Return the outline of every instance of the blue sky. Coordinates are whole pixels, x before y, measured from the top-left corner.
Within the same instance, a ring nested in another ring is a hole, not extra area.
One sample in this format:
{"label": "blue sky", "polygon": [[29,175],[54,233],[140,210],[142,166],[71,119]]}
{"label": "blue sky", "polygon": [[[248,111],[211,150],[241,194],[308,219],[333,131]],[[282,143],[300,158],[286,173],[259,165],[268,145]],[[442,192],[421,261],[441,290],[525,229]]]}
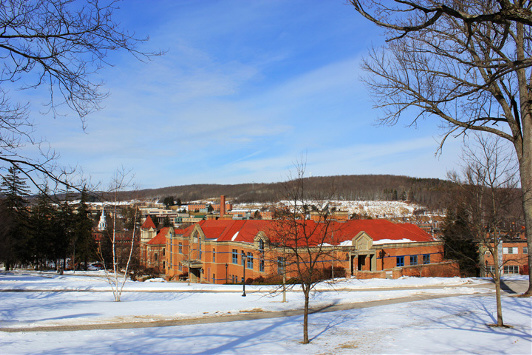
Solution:
{"label": "blue sky", "polygon": [[143,64],[127,53],[116,53],[109,58],[114,67],[105,69],[99,74],[111,96],[102,103],[103,109],[90,115],[85,133],[74,117],[39,118],[37,130],[61,154],[60,163],[79,166],[94,181],[107,182],[119,166],[134,170],[139,188],[149,188],[200,183],[220,183],[269,182],[285,180],[297,160],[306,159],[308,175],[369,174],[391,174],[443,178],[448,170],[456,168],[461,141],[449,141],[440,157],[435,156],[440,133],[437,120],[421,122],[417,128],[408,128],[406,120],[393,127],[376,125],[380,112],[372,108],[371,97],[361,81],[360,61],[370,48],[383,43],[382,31],[360,17],[344,0],[236,1],[152,1],[126,0],[116,14],[123,26],[140,36],[149,35],[151,40],[141,48],[147,51],[164,50],[166,54]]}

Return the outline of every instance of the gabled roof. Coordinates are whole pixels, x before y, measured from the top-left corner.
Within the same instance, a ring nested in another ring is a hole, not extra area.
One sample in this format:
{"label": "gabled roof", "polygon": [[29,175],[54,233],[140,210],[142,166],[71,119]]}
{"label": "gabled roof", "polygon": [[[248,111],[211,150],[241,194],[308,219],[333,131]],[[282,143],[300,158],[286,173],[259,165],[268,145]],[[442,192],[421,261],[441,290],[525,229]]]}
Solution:
{"label": "gabled roof", "polygon": [[152,245],[165,245],[166,243],[166,236],[170,228],[171,227],[166,227],[162,229],[161,230],[155,237],[150,240],[147,244]]}
{"label": "gabled roof", "polygon": [[[206,239],[220,241],[230,241],[247,242],[252,243],[254,238],[260,231],[267,232],[272,224],[272,221],[266,220],[203,220],[197,224],[201,229],[204,234]],[[185,234],[185,236],[189,236],[193,229],[189,229]]]}
{"label": "gabled roof", "polygon": [[151,229],[156,229],[156,227],[150,216],[147,216],[146,220],[144,222],[141,227],[143,229],[148,229],[153,228]]}

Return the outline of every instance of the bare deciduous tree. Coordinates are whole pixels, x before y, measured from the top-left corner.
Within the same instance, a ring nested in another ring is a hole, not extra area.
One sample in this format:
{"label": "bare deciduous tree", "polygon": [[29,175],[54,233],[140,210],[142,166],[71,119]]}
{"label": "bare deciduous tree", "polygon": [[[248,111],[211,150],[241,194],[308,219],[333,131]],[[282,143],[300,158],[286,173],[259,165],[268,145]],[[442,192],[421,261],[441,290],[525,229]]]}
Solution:
{"label": "bare deciduous tree", "polygon": [[[117,222],[120,213],[118,192],[132,187],[133,176],[130,171],[126,171],[123,167],[116,171],[113,177],[108,194],[109,198],[105,198],[105,200],[112,200],[112,207],[113,213],[111,234],[110,239],[112,259],[112,272],[109,272],[105,263],[105,259],[101,253],[100,248],[100,257],[104,265],[104,269],[107,280],[111,286],[114,298],[116,302],[120,302],[123,288],[128,277],[130,265],[135,247],[135,243],[138,212],[136,208],[133,214],[133,219],[132,223],[133,227],[131,234],[131,239],[129,243],[129,247],[125,249],[122,245],[118,245],[119,242],[117,236],[118,229]],[[127,256],[124,269],[120,270],[123,256]],[[125,250],[127,255],[123,255]]]}
{"label": "bare deciduous tree", "polygon": [[[477,1],[486,5],[483,11],[477,11],[459,1],[403,0],[380,1],[376,0],[349,0],[356,10],[369,20],[381,26],[397,32],[401,36],[430,27],[443,16],[452,17],[471,25],[485,22],[489,22],[506,25],[511,21],[517,22],[527,25],[532,25],[532,15],[529,2],[514,2],[507,0]],[[405,20],[403,14],[414,14]]]}
{"label": "bare deciduous tree", "polygon": [[[285,198],[289,200],[291,205],[285,209],[276,212],[276,219],[272,230],[268,233],[270,237],[270,244],[279,254],[278,264],[282,269],[283,280],[287,275],[295,275],[297,280],[301,287],[304,297],[303,330],[303,344],[309,343],[308,328],[308,321],[311,292],[315,285],[323,279],[323,271],[327,263],[332,264],[335,249],[334,233],[333,229],[335,225],[329,217],[328,206],[324,199],[312,195],[305,187],[305,164],[296,164],[297,176],[286,183],[285,190]],[[319,204],[315,211],[316,221],[306,219],[311,210],[310,202]],[[283,281],[283,297],[285,293],[285,285]]]}
{"label": "bare deciduous tree", "polygon": [[493,279],[496,291],[497,317],[497,326],[504,326],[503,320],[501,298],[501,276],[502,266],[501,259],[502,245],[504,234],[503,223],[508,214],[508,210],[516,196],[515,192],[516,182],[516,170],[514,161],[509,150],[505,148],[503,144],[493,137],[489,138],[476,135],[475,144],[466,146],[463,153],[464,169],[462,175],[453,174],[453,180],[459,186],[461,202],[467,213],[467,220],[473,241],[478,245],[480,253],[479,267],[485,266],[484,257],[486,252],[493,256],[493,264],[487,272]]}
{"label": "bare deciduous tree", "polygon": [[[373,50],[362,66],[370,74],[366,81],[376,100],[375,107],[383,110],[382,124],[396,124],[400,118],[415,113],[410,119],[413,126],[422,118],[440,118],[445,130],[440,149],[448,137],[474,131],[489,133],[512,142],[518,160],[527,240],[529,251],[532,246],[532,84],[532,33],[530,25],[532,2],[502,0],[468,1],[397,0],[383,3],[370,0],[351,2],[362,15],[388,31],[388,43],[382,50]],[[529,287],[525,295],[532,296],[532,254],[529,253]]]}
{"label": "bare deciduous tree", "polygon": [[[52,150],[42,150],[42,159],[31,158],[22,152],[22,148],[27,145],[41,146],[34,135],[29,102],[17,102],[12,92],[23,92],[29,89],[42,88],[48,93],[46,105],[52,114],[57,115],[69,111],[74,112],[84,122],[84,118],[91,112],[100,108],[99,103],[108,95],[100,89],[103,84],[94,80],[94,74],[103,67],[111,65],[107,60],[108,53],[120,50],[128,51],[141,60],[160,53],[146,53],[138,50],[138,45],[146,39],[136,37],[121,28],[112,15],[118,9],[116,0],[87,0],[83,1],[63,0],[0,0],[0,63],[2,67],[0,73],[0,170],[14,165],[31,179],[36,186],[35,173],[42,174],[53,182],[66,183],[61,171],[54,163],[56,156]],[[68,107],[67,111],[58,112],[61,106]]]}

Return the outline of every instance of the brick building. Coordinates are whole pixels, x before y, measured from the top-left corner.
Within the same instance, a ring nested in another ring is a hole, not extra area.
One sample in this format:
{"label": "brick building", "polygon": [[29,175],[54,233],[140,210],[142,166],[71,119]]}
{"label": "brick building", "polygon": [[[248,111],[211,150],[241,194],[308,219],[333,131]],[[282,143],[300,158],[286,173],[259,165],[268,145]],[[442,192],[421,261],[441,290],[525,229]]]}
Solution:
{"label": "brick building", "polygon": [[[284,266],[278,249],[269,244],[275,222],[270,220],[204,220],[186,229],[166,234],[165,273],[168,280],[189,277],[192,282],[219,283],[239,283],[244,278],[274,277],[283,271]],[[443,260],[443,243],[438,241],[415,225],[393,223],[386,220],[351,220],[343,222],[334,222],[334,235],[331,235],[331,243],[324,248],[330,248],[332,256],[327,260],[321,260],[324,268],[332,265],[344,268],[347,276],[361,278],[384,277],[396,278],[404,275],[415,276],[459,276],[458,264]],[[295,271],[287,268],[286,272],[288,277],[296,276]],[[309,219],[303,223],[313,224],[318,223]]]}
{"label": "brick building", "polygon": [[147,256],[148,244],[157,234],[157,230],[155,225],[153,221],[150,216],[147,216],[145,220],[140,229],[140,245],[139,249],[140,255],[140,262],[141,266],[147,268],[148,254]]}
{"label": "brick building", "polygon": [[161,229],[157,235],[148,242],[146,244],[146,255],[145,260],[144,267],[151,269],[158,273],[164,273],[166,269],[166,242],[167,238],[172,238],[175,229],[170,227],[166,227]]}
{"label": "brick building", "polygon": [[[504,237],[502,243],[499,248],[499,263],[501,266],[501,274],[515,274],[528,275],[528,250],[526,238],[524,232],[514,237]],[[494,272],[494,264],[493,255],[488,251],[484,251],[483,254],[484,263],[487,271]],[[484,276],[490,276],[488,274]]]}

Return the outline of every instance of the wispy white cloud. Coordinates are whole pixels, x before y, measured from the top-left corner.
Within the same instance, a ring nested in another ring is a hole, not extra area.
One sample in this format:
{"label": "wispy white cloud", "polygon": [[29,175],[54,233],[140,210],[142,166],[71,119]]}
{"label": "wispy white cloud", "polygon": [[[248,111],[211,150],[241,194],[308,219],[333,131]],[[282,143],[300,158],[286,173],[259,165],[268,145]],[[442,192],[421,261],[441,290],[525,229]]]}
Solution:
{"label": "wispy white cloud", "polygon": [[251,181],[278,181],[284,179],[301,152],[308,152],[308,166],[314,175],[362,173],[401,173],[423,171],[424,176],[442,176],[440,166],[432,166],[434,141],[424,127],[414,133],[403,128],[381,129],[372,125],[377,112],[371,110],[371,100],[360,81],[360,58],[373,31],[359,39],[355,37],[364,25],[353,20],[353,15],[342,5],[326,2],[313,2],[310,7],[305,1],[208,2],[204,3],[167,1],[148,3],[140,1],[124,4],[130,25],[136,23],[152,37],[147,48],[168,50],[166,54],[146,63],[140,63],[125,55],[113,55],[116,66],[100,73],[112,95],[104,103],[105,109],[90,116],[86,134],[79,129],[79,122],[55,121],[41,130],[62,154],[64,162],[82,165],[87,172],[103,180],[121,165],[134,169],[142,186],[149,187],[202,182],[233,183]]}

